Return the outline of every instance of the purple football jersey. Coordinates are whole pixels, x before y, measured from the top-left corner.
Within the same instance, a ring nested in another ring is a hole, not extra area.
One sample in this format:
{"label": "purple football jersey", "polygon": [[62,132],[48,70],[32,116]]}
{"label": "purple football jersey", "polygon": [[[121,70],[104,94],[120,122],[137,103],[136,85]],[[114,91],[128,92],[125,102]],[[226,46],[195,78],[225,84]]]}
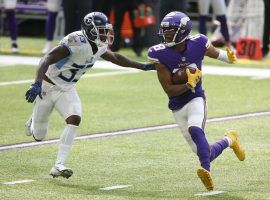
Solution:
{"label": "purple football jersey", "polygon": [[[148,51],[148,57],[152,62],[156,62],[160,63],[164,65],[168,68],[172,75],[181,67],[185,67],[189,65],[195,65],[201,70],[202,65],[202,61],[204,57],[206,51],[210,43],[207,37],[201,34],[197,34],[188,38],[186,41],[186,48],[183,52],[175,51],[173,48],[165,46],[164,44],[160,44],[150,47]],[[194,92],[189,90],[179,96],[169,97],[169,105],[168,105],[171,110],[177,110],[181,108],[192,99],[197,97],[201,97],[205,98],[204,91],[202,88],[202,84],[201,79],[196,86]]]}

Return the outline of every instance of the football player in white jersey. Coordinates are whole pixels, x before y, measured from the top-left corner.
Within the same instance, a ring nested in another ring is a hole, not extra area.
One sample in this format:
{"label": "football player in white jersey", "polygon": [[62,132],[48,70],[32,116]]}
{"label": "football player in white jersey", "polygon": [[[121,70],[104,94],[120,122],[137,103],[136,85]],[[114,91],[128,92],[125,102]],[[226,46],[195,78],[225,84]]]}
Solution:
{"label": "football player in white jersey", "polygon": [[124,67],[128,67],[146,70],[154,70],[155,66],[151,63],[141,63],[130,59],[118,53],[112,52],[106,48],[113,43],[113,30],[112,26],[109,22],[107,16],[99,12],[92,12],[85,16],[81,26],[81,31],[77,31],[70,34],[63,38],[57,46],[41,59],[36,75],[35,81],[31,86],[26,93],[26,100],[31,103],[35,101],[34,107],[32,115],[25,125],[25,130],[27,135],[32,135],[36,141],[40,141],[44,139],[47,133],[49,118],[54,107],[59,112],[66,121],[66,125],[60,138],[59,149],[56,162],[50,173],[54,177],[62,176],[68,178],[74,173],[71,169],[64,166],[65,161],[69,153],[79,125],[81,120],[82,112],[81,102],[75,87],[76,82],[80,79],[83,74],[93,66],[97,59],[101,57],[116,64]]}

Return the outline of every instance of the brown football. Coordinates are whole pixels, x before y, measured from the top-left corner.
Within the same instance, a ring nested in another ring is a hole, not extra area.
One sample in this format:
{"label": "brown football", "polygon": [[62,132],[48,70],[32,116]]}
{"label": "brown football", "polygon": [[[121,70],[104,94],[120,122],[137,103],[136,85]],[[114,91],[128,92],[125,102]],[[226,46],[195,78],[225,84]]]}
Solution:
{"label": "brown football", "polygon": [[[183,84],[187,83],[188,79],[186,72],[186,68],[188,67],[184,67],[179,69],[172,75],[172,80],[173,84]],[[188,69],[189,69],[191,73],[194,73],[196,69],[194,68],[189,67]]]}

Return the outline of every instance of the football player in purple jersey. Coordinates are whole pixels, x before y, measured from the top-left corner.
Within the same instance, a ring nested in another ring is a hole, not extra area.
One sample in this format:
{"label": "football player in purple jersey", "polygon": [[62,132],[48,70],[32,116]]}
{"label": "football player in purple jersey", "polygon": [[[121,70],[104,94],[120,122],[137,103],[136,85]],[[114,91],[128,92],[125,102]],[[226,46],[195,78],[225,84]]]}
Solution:
{"label": "football player in purple jersey", "polygon": [[[202,86],[201,73],[202,61],[205,55],[209,57],[217,59],[227,63],[233,64],[236,60],[235,54],[228,49],[225,51],[213,47],[208,39],[205,35],[199,34],[193,36],[189,36],[192,26],[192,22],[188,16],[181,12],[176,11],[170,13],[165,16],[160,25],[159,34],[163,40],[160,44],[150,47],[148,53],[148,59],[155,63],[159,81],[169,99],[169,109],[172,110],[175,120],[179,127],[183,135],[192,149],[197,155],[199,159],[201,167],[197,170],[197,174],[208,191],[212,191],[214,187],[210,172],[210,162],[219,156],[226,147],[231,147],[239,160],[243,161],[245,158],[245,153],[239,143],[236,131],[232,130],[226,132],[225,137],[219,141],[210,145],[207,140],[204,130],[207,109],[205,95]],[[197,70],[193,73],[186,69],[188,80],[186,84],[173,84],[172,80],[172,76],[178,69],[184,67],[193,67]]]}

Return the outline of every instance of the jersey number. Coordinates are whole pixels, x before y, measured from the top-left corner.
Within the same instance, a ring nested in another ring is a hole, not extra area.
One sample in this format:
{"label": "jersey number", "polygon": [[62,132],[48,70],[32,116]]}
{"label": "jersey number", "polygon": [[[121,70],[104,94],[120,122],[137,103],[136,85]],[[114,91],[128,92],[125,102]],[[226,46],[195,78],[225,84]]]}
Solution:
{"label": "jersey number", "polygon": [[[84,69],[92,67],[94,65],[78,65],[74,63],[73,64],[72,66],[76,68],[72,69],[69,69],[70,72],[70,76],[68,77],[61,72],[58,76],[58,77],[67,82],[76,82],[79,80],[74,78],[78,71],[81,69],[86,68]],[[82,73],[82,74],[83,75],[85,72]]]}
{"label": "jersey number", "polygon": [[78,80],[73,78],[75,77],[75,76],[79,70],[80,69],[69,69],[69,70],[71,73],[70,77],[67,77],[62,74],[62,71],[59,75],[59,79],[60,78],[65,81],[68,82],[77,82]]}
{"label": "jersey number", "polygon": [[156,51],[158,51],[166,48],[163,44],[159,44],[154,46],[153,45],[153,49]]}

